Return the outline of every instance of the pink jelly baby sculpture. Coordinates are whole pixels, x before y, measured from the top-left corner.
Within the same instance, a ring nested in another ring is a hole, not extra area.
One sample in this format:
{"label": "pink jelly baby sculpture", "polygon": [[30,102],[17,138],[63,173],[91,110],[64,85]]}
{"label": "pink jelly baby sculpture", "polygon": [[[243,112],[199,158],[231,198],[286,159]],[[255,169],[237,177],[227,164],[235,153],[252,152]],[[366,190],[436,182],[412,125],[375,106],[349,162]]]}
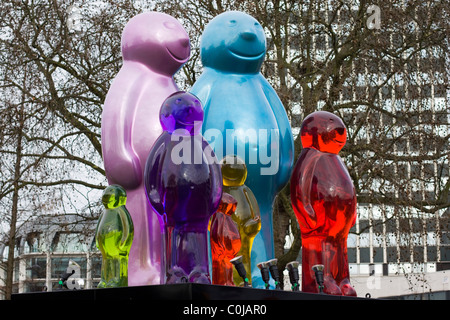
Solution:
{"label": "pink jelly baby sculpture", "polygon": [[323,265],[323,293],[337,295],[356,296],[356,292],[350,284],[349,270],[347,255],[347,237],[350,229],[356,221],[356,208],[357,204],[355,189],[351,178],[338,153],[345,144],[347,135],[346,127],[340,118],[329,112],[319,111],[308,115],[303,121],[300,132],[303,149],[295,166],[291,179],[291,201],[300,227],[302,239],[302,292],[319,292],[313,268],[316,265]]}
{"label": "pink jelly baby sculpture", "polygon": [[220,285],[234,286],[233,275],[234,265],[229,261],[236,257],[241,247],[241,240],[239,230],[237,225],[234,221],[232,217],[236,210],[237,206],[237,202],[235,198],[229,194],[224,192],[220,204],[219,208],[215,214],[211,217],[210,224],[210,236],[212,263],[212,275],[213,279],[212,283]]}
{"label": "pink jelly baby sculpture", "polygon": [[165,266],[165,284],[184,282],[205,283],[210,284],[208,240],[208,226],[210,218],[218,209],[222,195],[222,178],[220,166],[212,149],[203,137],[201,131],[203,116],[203,108],[198,98],[187,92],[177,92],[166,99],[161,108],[160,113],[161,124],[164,130],[153,146],[148,157],[144,174],[144,179],[148,200],[156,211],[161,217],[162,226],[164,230]]}
{"label": "pink jelly baby sculpture", "polygon": [[135,228],[134,240],[130,251],[128,285],[133,286],[161,283],[161,271],[162,243],[159,217],[147,201],[143,181],[144,167],[150,148],[162,132],[159,120],[159,110],[164,100],[178,89],[173,76],[190,57],[190,46],[187,32],[176,19],[166,14],[155,12],[145,12],[134,17],[128,22],[123,31],[121,42],[123,65],[112,83],[105,100],[102,117],[101,132],[103,158],[106,174],[109,184],[118,184],[124,187],[128,196],[127,207],[132,217]]}

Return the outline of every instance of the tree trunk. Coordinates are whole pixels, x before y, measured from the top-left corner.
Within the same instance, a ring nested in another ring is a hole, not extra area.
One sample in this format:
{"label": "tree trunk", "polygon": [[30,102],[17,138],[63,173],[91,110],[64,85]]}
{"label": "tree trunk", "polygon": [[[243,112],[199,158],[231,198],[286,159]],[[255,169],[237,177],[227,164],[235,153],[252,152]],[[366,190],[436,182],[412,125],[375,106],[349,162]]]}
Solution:
{"label": "tree trunk", "polygon": [[22,143],[23,137],[22,133],[24,128],[24,114],[23,105],[20,105],[17,110],[18,122],[16,131],[17,137],[16,156],[14,168],[14,177],[13,188],[14,188],[12,200],[11,215],[10,227],[8,243],[8,257],[6,267],[6,281],[5,296],[6,300],[10,300],[13,288],[14,255],[16,240],[16,228],[18,212],[19,192],[19,181],[21,174],[22,148]]}

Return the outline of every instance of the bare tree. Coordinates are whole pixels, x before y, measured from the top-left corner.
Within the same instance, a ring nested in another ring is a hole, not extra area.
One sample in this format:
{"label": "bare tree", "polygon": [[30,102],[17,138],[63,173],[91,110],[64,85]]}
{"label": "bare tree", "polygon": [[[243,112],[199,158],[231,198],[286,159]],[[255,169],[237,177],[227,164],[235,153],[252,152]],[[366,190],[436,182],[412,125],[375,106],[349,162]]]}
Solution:
{"label": "bare tree", "polygon": [[[268,50],[262,72],[276,89],[286,109],[296,134],[305,116],[317,110],[326,110],[341,116],[348,127],[348,141],[341,153],[348,167],[356,188],[359,203],[394,208],[394,214],[386,214],[382,223],[395,219],[407,221],[406,228],[399,231],[408,233],[412,211],[421,212],[422,217],[437,217],[437,224],[445,227],[448,223],[449,192],[448,166],[449,153],[448,138],[448,107],[438,106],[435,97],[445,99],[448,82],[448,39],[448,4],[434,1],[257,1],[200,1],[160,2],[160,8],[184,21],[193,36],[196,50],[203,28],[210,19],[226,10],[240,10],[248,13],[257,19],[265,29],[268,36]],[[275,246],[280,268],[284,269],[286,263],[297,258],[301,246],[299,229],[290,202],[289,185],[278,196],[274,205]],[[194,51],[193,57],[184,68],[189,88],[202,70],[199,66],[199,51]],[[293,243],[288,252],[284,251],[285,237],[288,232],[293,232]],[[295,151],[296,159],[301,151],[300,136],[296,135]]]}
{"label": "bare tree", "polygon": [[[296,159],[302,148],[298,132],[302,119],[313,111],[328,110],[342,117],[348,129],[348,141],[341,153],[355,184],[359,203],[383,207],[383,219],[369,219],[370,223],[354,232],[361,233],[366,228],[380,228],[395,223],[398,236],[427,230],[432,223],[436,230],[448,230],[449,184],[448,175],[449,152],[448,109],[448,4],[444,2],[411,0],[369,1],[264,0],[260,1],[196,0],[169,1],[157,0],[147,5],[130,1],[116,3],[110,0],[92,3],[88,1],[25,1],[5,0],[0,11],[0,46],[1,89],[5,97],[12,92],[23,100],[2,99],[2,111],[22,107],[28,120],[21,134],[23,149],[18,152],[18,140],[9,140],[2,134],[1,154],[15,160],[19,154],[22,174],[15,178],[11,159],[2,170],[1,190],[11,205],[14,180],[17,188],[35,188],[54,197],[56,191],[65,201],[53,202],[54,207],[69,212],[74,209],[62,207],[73,200],[75,192],[85,199],[85,207],[79,214],[88,219],[96,219],[95,198],[89,191],[102,189],[106,183],[101,156],[100,134],[102,105],[111,81],[121,68],[120,41],[122,29],[130,18],[144,10],[158,10],[178,18],[190,34],[192,51],[191,59],[175,77],[181,88],[189,90],[201,72],[199,41],[204,27],[215,16],[227,10],[240,10],[254,16],[267,31],[268,49],[262,72],[276,90],[285,107],[294,130]],[[278,196],[274,205],[275,244],[280,270],[288,262],[297,258],[300,248],[300,233],[290,202],[289,185]],[[19,128],[2,117],[2,132]],[[291,248],[285,252],[285,237],[290,231],[294,236]],[[413,216],[418,216],[423,223],[416,227]],[[15,118],[21,113],[13,112]]]}

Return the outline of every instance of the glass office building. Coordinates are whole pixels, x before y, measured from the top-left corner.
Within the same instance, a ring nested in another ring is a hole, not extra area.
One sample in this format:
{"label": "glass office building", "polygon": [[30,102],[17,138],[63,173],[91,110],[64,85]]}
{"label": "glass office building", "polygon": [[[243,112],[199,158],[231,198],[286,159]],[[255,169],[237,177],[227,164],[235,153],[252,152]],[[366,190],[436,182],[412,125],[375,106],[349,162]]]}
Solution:
{"label": "glass office building", "polygon": [[[70,216],[59,216],[43,215],[27,222],[21,226],[16,240],[13,285],[13,293],[62,290],[62,286],[59,282],[67,271],[70,263],[79,266],[81,288],[95,288],[100,279],[101,261],[101,255],[95,245],[95,233],[96,221],[78,221]],[[8,254],[8,247],[2,246],[0,252],[3,262],[5,262]],[[4,274],[0,279],[6,279]]]}

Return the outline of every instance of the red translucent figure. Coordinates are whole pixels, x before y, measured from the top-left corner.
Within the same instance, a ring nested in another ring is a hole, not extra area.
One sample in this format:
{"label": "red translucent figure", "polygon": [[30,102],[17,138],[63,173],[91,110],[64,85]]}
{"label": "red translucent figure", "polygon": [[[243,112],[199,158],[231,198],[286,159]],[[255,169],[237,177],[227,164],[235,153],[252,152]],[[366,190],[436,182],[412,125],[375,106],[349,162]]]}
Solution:
{"label": "red translucent figure", "polygon": [[304,119],[300,132],[303,149],[295,166],[291,179],[291,201],[300,227],[302,238],[302,292],[319,292],[312,267],[317,264],[324,264],[324,293],[336,295],[356,296],[356,292],[350,284],[349,271],[347,255],[347,237],[350,229],[356,221],[356,195],[354,186],[350,176],[338,153],[345,144],[347,136],[346,128],[341,119],[329,112],[320,111],[311,114]]}
{"label": "red translucent figure", "polygon": [[211,219],[210,224],[210,232],[212,263],[212,274],[213,284],[234,286],[233,277],[233,266],[230,260],[235,258],[241,247],[241,241],[238,228],[235,222],[233,221],[232,216],[236,209],[237,205],[237,201],[229,193],[223,193],[220,205],[218,209]]}

